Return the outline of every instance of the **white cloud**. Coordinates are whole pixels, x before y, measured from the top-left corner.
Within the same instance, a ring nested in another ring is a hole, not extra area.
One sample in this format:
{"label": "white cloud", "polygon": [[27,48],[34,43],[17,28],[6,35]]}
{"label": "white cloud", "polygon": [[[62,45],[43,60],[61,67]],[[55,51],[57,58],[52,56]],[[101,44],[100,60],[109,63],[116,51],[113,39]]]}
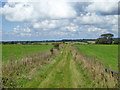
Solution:
{"label": "white cloud", "polygon": [[29,2],[30,3],[24,2],[12,3],[10,2],[5,5],[2,9],[2,13],[8,21],[20,21],[18,22],[22,21],[20,22],[29,21],[36,21],[42,18],[42,19],[45,18],[57,19],[66,18],[72,18],[76,16],[76,12],[72,6],[68,3],[66,2],[53,0],[49,1],[50,0],[46,0],[42,1],[38,3],[39,2],[35,3]]}
{"label": "white cloud", "polygon": [[14,29],[14,31],[12,33],[18,36],[32,36],[32,33],[30,28],[28,27],[21,28],[18,24]]}
{"label": "white cloud", "polygon": [[33,27],[33,28],[38,29],[42,29],[40,28],[47,30],[47,29],[51,29],[61,27],[63,27],[69,24],[70,23],[69,20],[63,20],[65,19],[59,20],[54,20],[50,19],[52,20],[43,20],[40,22],[41,21],[34,23],[32,23]]}
{"label": "white cloud", "polygon": [[[25,21],[32,20],[33,16],[35,19],[35,15],[33,15],[33,7],[29,5],[28,7],[26,3],[21,3],[19,4],[15,4],[15,6],[10,6],[12,5],[6,4],[2,9],[2,14],[5,16],[6,20],[11,21],[24,22]],[[24,6],[25,5],[27,6]]]}
{"label": "white cloud", "polygon": [[86,24],[90,25],[88,24],[93,25],[104,25],[102,26],[109,25],[118,24],[118,16],[116,15],[110,15],[104,16],[98,15],[94,13],[86,13],[88,14],[84,15],[78,17],[74,19],[74,23],[82,24]]}
{"label": "white cloud", "polygon": [[86,11],[89,12],[97,12],[103,14],[117,14],[118,10],[118,2],[115,2],[116,0],[112,2],[108,2],[109,0],[108,1],[104,0],[101,0],[104,2],[97,2],[95,1],[90,4],[86,7]]}
{"label": "white cloud", "polygon": [[74,32],[78,31],[78,25],[73,24],[75,23],[70,23],[69,25],[61,28],[61,30],[66,31]]}

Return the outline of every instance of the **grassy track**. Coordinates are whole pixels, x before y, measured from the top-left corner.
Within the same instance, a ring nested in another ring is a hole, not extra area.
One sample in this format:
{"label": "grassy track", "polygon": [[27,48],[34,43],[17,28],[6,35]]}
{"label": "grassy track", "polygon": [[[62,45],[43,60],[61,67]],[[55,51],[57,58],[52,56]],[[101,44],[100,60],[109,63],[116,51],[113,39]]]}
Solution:
{"label": "grassy track", "polygon": [[13,60],[18,59],[24,57],[28,55],[32,55],[35,54],[49,50],[54,46],[52,45],[2,45],[2,58],[3,62],[6,62],[9,58],[9,60]]}
{"label": "grassy track", "polygon": [[53,88],[58,87],[59,88],[60,87],[64,87],[62,88],[67,87],[71,87],[72,85],[70,81],[70,75],[71,77],[70,68],[70,60],[71,56],[69,51],[69,47],[65,47],[65,48],[60,57],[62,57],[60,61],[49,74],[47,78],[38,86],[40,87],[44,87],[42,88],[49,87]]}
{"label": "grassy track", "polygon": [[79,51],[87,56],[97,56],[97,57],[100,62],[101,59],[103,63],[104,61],[105,66],[109,68],[109,64],[113,70],[118,70],[118,45],[76,45],[76,46]]}
{"label": "grassy track", "polygon": [[25,80],[27,79],[22,80],[22,82],[24,82],[24,83],[23,87],[40,88],[67,88],[88,87],[92,87],[89,85],[90,79],[87,79],[86,81],[86,77],[84,77],[88,75],[84,75],[83,71],[82,70],[82,66],[78,65],[76,59],[75,59],[70,51],[70,46],[68,45],[66,45],[56,57],[52,60],[51,60],[49,64],[45,65],[41,68],[40,67],[36,67],[36,68],[37,69],[33,70],[33,74],[31,75],[30,76],[31,80],[29,81],[30,80],[24,81]]}

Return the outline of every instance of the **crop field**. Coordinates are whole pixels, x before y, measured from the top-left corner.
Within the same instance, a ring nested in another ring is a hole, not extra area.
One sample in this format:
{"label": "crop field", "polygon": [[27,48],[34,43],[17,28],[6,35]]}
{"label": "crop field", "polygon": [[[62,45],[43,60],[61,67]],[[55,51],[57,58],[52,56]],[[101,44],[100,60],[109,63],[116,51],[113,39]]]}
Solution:
{"label": "crop field", "polygon": [[54,45],[2,45],[2,60],[3,62],[7,62],[9,59],[10,61],[13,60],[20,59],[24,57],[28,57],[27,56],[36,54],[42,52],[44,52],[51,49],[53,46]]}
{"label": "crop field", "polygon": [[[106,60],[106,62],[102,62],[106,65],[111,65],[111,67],[112,67],[116,66],[115,69],[117,69],[117,46],[113,45],[103,46],[105,45],[72,45],[68,43],[69,44],[59,44],[58,48],[53,45],[3,45],[2,50],[3,48],[3,58],[4,62],[8,60],[13,60],[16,58],[25,57],[29,55],[32,56],[23,62],[17,62],[13,64],[14,63],[5,66],[2,71],[2,80],[3,84],[2,84],[4,88],[109,88],[114,88],[118,87],[117,76],[115,73],[114,78],[111,73],[105,71],[104,69],[104,65],[100,64],[96,61],[92,60],[92,59],[88,61],[86,60],[90,58],[88,56],[94,55],[92,56],[97,56],[99,60],[98,61],[102,60]],[[114,62],[113,64],[112,60],[116,60],[115,64]],[[111,60],[110,62],[107,60]],[[39,53],[42,52],[44,53]],[[13,55],[12,57],[10,56]]]}

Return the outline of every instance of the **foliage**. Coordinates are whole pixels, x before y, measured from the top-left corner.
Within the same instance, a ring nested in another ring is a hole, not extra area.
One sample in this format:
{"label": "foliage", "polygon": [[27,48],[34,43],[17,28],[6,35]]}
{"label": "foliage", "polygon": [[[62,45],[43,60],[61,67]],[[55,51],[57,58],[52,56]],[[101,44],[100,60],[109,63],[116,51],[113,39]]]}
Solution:
{"label": "foliage", "polygon": [[53,54],[53,48],[50,49],[51,54]]}
{"label": "foliage", "polygon": [[59,44],[57,43],[53,46],[58,49],[59,49]]}
{"label": "foliage", "polygon": [[109,33],[107,34],[102,34],[101,36],[102,38],[111,39],[114,35]]}
{"label": "foliage", "polygon": [[99,37],[96,41],[96,44],[112,44],[112,37],[115,35],[111,34],[103,34],[102,34],[100,39]]}
{"label": "foliage", "polygon": [[112,44],[112,40],[111,39],[99,38],[98,38],[95,43],[98,44]]}

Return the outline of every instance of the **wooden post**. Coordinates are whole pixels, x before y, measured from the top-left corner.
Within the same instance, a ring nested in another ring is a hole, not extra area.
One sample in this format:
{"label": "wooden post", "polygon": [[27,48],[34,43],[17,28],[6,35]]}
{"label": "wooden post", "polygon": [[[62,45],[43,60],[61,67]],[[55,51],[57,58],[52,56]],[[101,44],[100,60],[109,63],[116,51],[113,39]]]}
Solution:
{"label": "wooden post", "polygon": [[100,71],[100,65],[98,65],[99,73]]}
{"label": "wooden post", "polygon": [[107,69],[105,68],[106,73],[107,71]]}
{"label": "wooden post", "polygon": [[26,63],[28,59],[29,58],[26,58]]}
{"label": "wooden post", "polygon": [[17,59],[15,62],[15,65],[17,65]]}
{"label": "wooden post", "polygon": [[32,64],[32,58],[30,58],[30,64]]}
{"label": "wooden post", "polygon": [[111,71],[112,77],[115,77],[113,75],[113,71]]}
{"label": "wooden post", "polygon": [[24,63],[23,62],[23,58],[22,61],[22,66]]}

